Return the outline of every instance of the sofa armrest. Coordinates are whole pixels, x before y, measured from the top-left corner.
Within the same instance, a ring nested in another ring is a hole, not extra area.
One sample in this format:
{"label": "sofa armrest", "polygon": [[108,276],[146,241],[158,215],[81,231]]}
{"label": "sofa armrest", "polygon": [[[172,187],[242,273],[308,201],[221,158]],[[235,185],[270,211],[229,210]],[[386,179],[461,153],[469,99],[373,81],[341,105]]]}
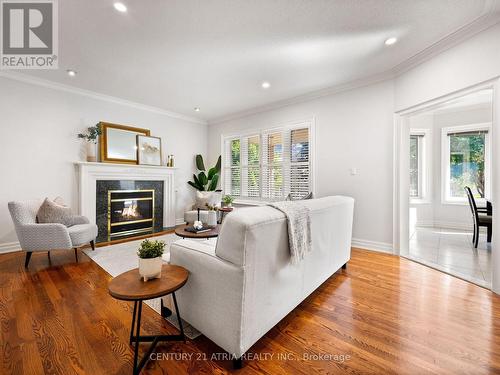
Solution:
{"label": "sofa armrest", "polygon": [[71,240],[67,229],[63,224],[53,223],[45,223],[41,224],[25,224],[18,227],[18,234],[20,245],[24,251],[39,251],[59,249],[70,249],[72,246]]}
{"label": "sofa armrest", "polygon": [[189,278],[185,286],[176,292],[182,317],[206,336],[225,350],[238,356],[242,355],[240,348],[242,330],[241,325],[243,302],[243,291],[244,269],[221,259],[215,255],[215,246],[208,241],[179,240],[172,244],[170,249],[171,257],[169,263],[182,266],[189,270]]}

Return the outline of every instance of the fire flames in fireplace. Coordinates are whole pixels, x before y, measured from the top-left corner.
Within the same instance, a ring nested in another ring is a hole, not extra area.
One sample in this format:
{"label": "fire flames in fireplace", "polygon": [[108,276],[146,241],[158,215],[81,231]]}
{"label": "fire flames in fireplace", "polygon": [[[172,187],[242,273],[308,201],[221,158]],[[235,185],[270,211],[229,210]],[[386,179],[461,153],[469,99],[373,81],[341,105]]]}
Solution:
{"label": "fire flames in fireplace", "polygon": [[139,219],[143,216],[139,213],[138,208],[137,201],[133,200],[135,201],[128,201],[124,202],[124,207],[121,214],[124,219],[128,220],[135,219]]}

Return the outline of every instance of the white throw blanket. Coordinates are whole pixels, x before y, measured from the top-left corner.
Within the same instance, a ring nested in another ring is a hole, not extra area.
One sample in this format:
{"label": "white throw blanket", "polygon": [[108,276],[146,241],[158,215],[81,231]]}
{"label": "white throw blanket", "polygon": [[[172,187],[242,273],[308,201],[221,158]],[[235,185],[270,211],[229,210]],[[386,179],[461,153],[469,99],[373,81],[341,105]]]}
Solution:
{"label": "white throw blanket", "polygon": [[287,219],[287,223],[291,260],[292,264],[296,264],[300,261],[304,259],[305,254],[310,252],[312,248],[310,217],[310,212],[307,207],[295,201],[284,201],[271,203],[268,205],[273,207],[284,213]]}

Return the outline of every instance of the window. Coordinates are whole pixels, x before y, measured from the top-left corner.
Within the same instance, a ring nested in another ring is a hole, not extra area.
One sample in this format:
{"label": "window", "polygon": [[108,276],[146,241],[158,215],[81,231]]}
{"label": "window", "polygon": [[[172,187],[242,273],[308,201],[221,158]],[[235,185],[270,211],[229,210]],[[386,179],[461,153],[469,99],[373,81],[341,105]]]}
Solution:
{"label": "window", "polygon": [[410,197],[413,203],[419,202],[423,203],[424,198],[428,198],[426,193],[427,189],[428,173],[426,166],[427,151],[426,150],[426,141],[429,136],[430,130],[428,129],[412,129],[410,132]]}
{"label": "window", "polygon": [[284,200],[290,193],[293,198],[298,199],[312,191],[311,151],[310,138],[311,127],[309,123],[303,123],[295,126],[261,131],[257,133],[238,136],[225,137],[223,141],[224,153],[224,164],[223,185],[226,194],[245,199],[264,200]]}
{"label": "window", "polygon": [[454,203],[466,202],[466,194],[464,189],[466,186],[470,187],[474,195],[477,199],[488,198],[490,191],[490,124],[480,124],[478,125],[457,127],[453,128],[444,128],[442,133],[443,143],[443,182],[443,197],[445,202]]}

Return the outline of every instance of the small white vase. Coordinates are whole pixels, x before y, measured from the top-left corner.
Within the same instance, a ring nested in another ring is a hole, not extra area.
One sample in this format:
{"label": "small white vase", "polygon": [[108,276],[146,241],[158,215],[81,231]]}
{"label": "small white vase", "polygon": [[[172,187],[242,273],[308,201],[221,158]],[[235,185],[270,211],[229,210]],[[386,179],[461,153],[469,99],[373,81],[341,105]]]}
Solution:
{"label": "small white vase", "polygon": [[96,154],[96,144],[92,142],[87,142],[87,151],[86,149],[87,157],[87,161],[90,162],[95,162],[97,161]]}
{"label": "small white vase", "polygon": [[210,226],[216,226],[217,224],[217,212],[212,210],[210,210],[209,212],[208,210],[208,214],[207,225]]}
{"label": "small white vase", "polygon": [[148,281],[150,279],[157,278],[161,278],[162,262],[162,256],[154,258],[139,258],[139,275],[143,278],[144,282]]}

